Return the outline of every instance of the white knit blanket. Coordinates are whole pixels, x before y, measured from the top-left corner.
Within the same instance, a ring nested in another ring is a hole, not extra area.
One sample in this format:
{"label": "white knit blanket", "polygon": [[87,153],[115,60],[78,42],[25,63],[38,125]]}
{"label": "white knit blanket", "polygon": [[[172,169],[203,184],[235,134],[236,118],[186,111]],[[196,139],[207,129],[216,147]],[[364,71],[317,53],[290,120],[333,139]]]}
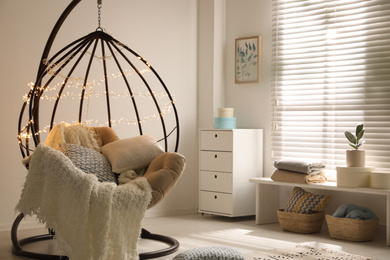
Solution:
{"label": "white knit blanket", "polygon": [[46,227],[55,231],[59,246],[71,260],[138,259],[137,245],[140,233],[143,217],[151,197],[151,187],[145,178],[141,177],[127,184],[118,186],[109,182],[99,183],[95,175],[84,173],[73,165],[69,158],[60,152],[43,144],[39,144],[35,150],[32,157],[29,170],[19,202],[15,209],[27,215],[35,214],[41,222],[46,224]]}

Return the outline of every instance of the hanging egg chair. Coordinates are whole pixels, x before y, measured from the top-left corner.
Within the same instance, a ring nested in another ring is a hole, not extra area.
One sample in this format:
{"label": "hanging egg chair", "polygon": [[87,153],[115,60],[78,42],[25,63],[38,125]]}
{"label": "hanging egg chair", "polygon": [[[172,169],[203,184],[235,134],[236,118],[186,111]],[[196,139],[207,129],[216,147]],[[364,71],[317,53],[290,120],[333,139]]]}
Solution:
{"label": "hanging egg chair", "polygon": [[[68,44],[53,55],[49,55],[51,47],[60,28],[67,17],[74,8],[82,0],[73,0],[64,11],[53,28],[43,52],[35,82],[30,84],[30,90],[24,99],[18,123],[18,141],[23,158],[30,156],[38,145],[55,125],[62,122],[73,124],[79,123],[91,126],[106,126],[116,129],[118,133],[124,133],[126,137],[147,134],[155,136],[165,151],[177,152],[179,141],[179,122],[174,100],[164,82],[149,62],[127,46],[108,34],[100,25],[100,16],[101,0],[98,3],[99,25],[96,30]],[[54,232],[49,229],[49,234],[18,240],[17,231],[19,224],[24,217],[22,212],[16,219],[12,228],[11,235],[15,254],[38,259],[69,259],[65,256],[40,254],[23,250],[21,246],[28,243],[54,238]],[[170,248],[140,254],[140,259],[154,258],[173,253],[179,248],[178,240],[165,236],[154,234],[142,229],[141,238],[154,239],[168,244]]]}

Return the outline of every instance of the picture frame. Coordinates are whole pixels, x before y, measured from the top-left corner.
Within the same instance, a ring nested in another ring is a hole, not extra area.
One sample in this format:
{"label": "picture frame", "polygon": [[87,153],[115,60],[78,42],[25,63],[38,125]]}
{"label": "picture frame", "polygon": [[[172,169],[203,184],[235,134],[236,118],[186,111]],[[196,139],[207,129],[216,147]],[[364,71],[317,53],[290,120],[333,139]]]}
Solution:
{"label": "picture frame", "polygon": [[235,84],[246,83],[256,83],[261,81],[261,36],[255,36],[253,37],[237,38],[235,41]]}

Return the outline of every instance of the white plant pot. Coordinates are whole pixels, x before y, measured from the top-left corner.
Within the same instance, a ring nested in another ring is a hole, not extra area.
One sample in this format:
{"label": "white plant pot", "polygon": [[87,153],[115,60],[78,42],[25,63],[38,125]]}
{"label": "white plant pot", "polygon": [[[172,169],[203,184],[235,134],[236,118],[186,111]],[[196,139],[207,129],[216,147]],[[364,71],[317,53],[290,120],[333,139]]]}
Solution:
{"label": "white plant pot", "polygon": [[349,167],[365,167],[365,150],[347,150],[346,153],[346,166]]}

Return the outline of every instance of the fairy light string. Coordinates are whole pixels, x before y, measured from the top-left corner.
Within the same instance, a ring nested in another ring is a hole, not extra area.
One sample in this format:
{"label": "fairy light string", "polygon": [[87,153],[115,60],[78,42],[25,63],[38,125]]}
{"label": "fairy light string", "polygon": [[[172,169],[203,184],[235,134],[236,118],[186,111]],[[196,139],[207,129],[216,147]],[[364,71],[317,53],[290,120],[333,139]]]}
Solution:
{"label": "fairy light string", "polygon": [[[167,103],[161,111],[161,114],[155,113],[149,116],[144,117],[139,121],[135,119],[132,120],[123,118],[117,119],[113,119],[110,121],[112,126],[119,125],[119,124],[136,125],[140,123],[144,123],[151,119],[155,119],[158,120],[162,117],[171,112],[172,108],[173,100],[172,102]],[[25,127],[23,127],[18,136],[19,143],[24,139],[28,139],[32,137],[31,133],[28,134],[24,132],[35,122],[32,120],[30,120]],[[86,119],[81,122],[81,124],[99,126],[106,126],[110,123],[107,121],[101,121],[93,119]],[[47,125],[35,133],[36,136],[50,131],[50,125]],[[78,121],[66,122],[62,121],[59,123],[75,124],[79,123]],[[55,121],[54,125],[58,124]]]}
{"label": "fairy light string", "polygon": [[[104,91],[95,90],[104,83],[105,79],[103,78],[99,80],[93,80],[89,82],[84,87],[82,82],[85,80],[81,77],[74,77],[68,78],[58,73],[55,75],[64,78],[63,82],[58,83],[53,86],[49,86],[45,89],[39,86],[35,88],[36,93],[44,92],[40,97],[40,100],[53,101],[64,98],[81,99],[81,93],[77,93],[76,91],[80,91],[85,87],[89,90],[84,97],[86,99],[97,98],[100,96],[106,96],[108,92]],[[117,119],[111,119],[111,125],[114,126],[119,124],[136,125],[140,123],[144,123],[150,119],[159,119],[170,112],[174,103],[174,97],[173,100],[166,103],[160,113],[155,113],[149,116],[146,116],[139,120],[123,118]],[[150,98],[157,98],[161,99],[170,97],[166,92],[157,93],[155,92],[151,92],[144,93],[140,92],[136,92],[131,95],[129,92],[118,93],[114,91],[109,91],[108,93],[109,97],[115,99],[131,97]],[[25,133],[27,129],[29,129],[34,122],[31,119],[21,130],[18,136],[19,143],[32,137],[32,133]],[[81,123],[86,125],[105,126],[110,123],[107,121],[101,121],[93,119],[84,119]],[[109,79],[116,79],[124,76],[129,77],[138,73],[133,70],[128,70],[124,73],[116,73],[106,77]],[[31,81],[28,85],[30,89],[30,93],[23,96],[24,102],[28,104],[31,98],[31,93],[35,86]],[[63,92],[60,97],[58,94],[48,94],[46,93],[54,92],[64,85],[66,79],[66,88],[71,90]],[[37,135],[50,131],[50,124],[35,133]],[[139,72],[142,74],[150,72],[150,64],[146,62],[149,68]],[[49,74],[55,73],[53,69],[49,69]],[[76,120],[70,123],[73,124],[78,123]],[[139,57],[140,60],[143,59]]]}
{"label": "fairy light string", "polygon": [[[40,100],[49,101],[56,101],[60,99],[79,99],[84,98],[88,101],[87,112],[89,108],[91,98],[98,98],[101,96],[109,97],[110,99],[131,98],[135,97],[149,99],[168,99],[161,110],[158,106],[158,112],[145,117],[131,119],[127,118],[113,119],[106,121],[102,121],[93,119],[85,119],[80,121],[64,122],[67,124],[77,124],[79,123],[91,126],[105,126],[109,125],[113,126],[121,124],[134,125],[142,124],[152,119],[160,120],[174,109],[174,97],[172,97],[166,92],[157,93],[153,91],[145,93],[139,92],[119,92],[112,90],[107,91],[104,87],[106,81],[118,79],[125,77],[138,76],[142,78],[150,73],[155,73],[150,63],[139,55],[131,51],[137,59],[146,65],[146,69],[140,70],[134,67],[130,70],[124,70],[120,72],[110,74],[97,80],[89,80],[84,84],[85,80],[83,77],[71,76],[65,76],[61,69],[67,65],[68,59],[61,59],[61,61],[51,62],[48,59],[42,60],[46,67],[46,75],[57,79],[61,82],[51,82],[51,85],[43,86],[37,86],[33,83],[28,84],[30,89],[29,94],[23,95],[24,104],[29,104],[31,100],[39,96]],[[111,51],[111,55],[100,55],[86,50],[85,53],[91,56],[98,62],[113,60],[124,49],[130,50],[127,46],[122,43],[115,41],[109,42],[116,45],[116,51]],[[23,141],[27,142],[32,136],[31,130],[35,121],[31,118],[24,127],[19,131],[18,138],[20,145]],[[50,131],[52,125],[49,124],[33,133],[37,136]],[[101,0],[98,0],[98,26],[97,30],[104,30],[101,26]],[[72,56],[72,60],[77,54],[70,52],[65,56]],[[84,88],[85,92],[83,97],[81,93]],[[59,122],[53,122],[54,126]],[[61,94],[58,92],[63,88]],[[88,112],[86,117],[88,118]]]}

